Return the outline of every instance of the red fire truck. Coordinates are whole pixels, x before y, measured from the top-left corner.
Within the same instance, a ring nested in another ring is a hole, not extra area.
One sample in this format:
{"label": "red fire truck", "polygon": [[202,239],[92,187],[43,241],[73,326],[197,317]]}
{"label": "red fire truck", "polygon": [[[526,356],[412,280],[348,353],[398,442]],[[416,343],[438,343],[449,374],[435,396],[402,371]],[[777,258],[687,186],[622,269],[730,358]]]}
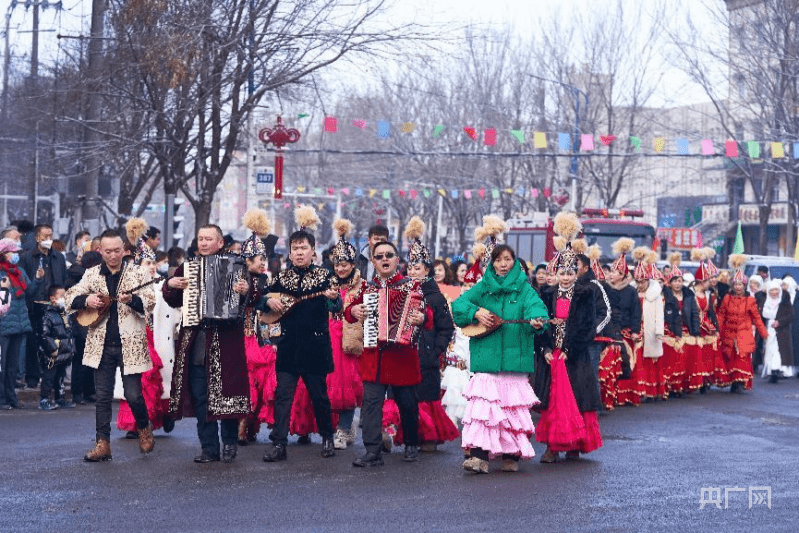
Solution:
{"label": "red fire truck", "polygon": [[[580,218],[583,228],[583,234],[589,245],[598,244],[603,251],[601,261],[609,261],[612,254],[611,246],[613,242],[622,237],[631,237],[638,246],[646,246],[651,248],[655,239],[655,229],[652,225],[632,220],[633,217],[643,217],[643,210],[617,210],[584,208]],[[507,221],[509,229],[504,241],[514,248],[519,258],[529,261],[534,265],[548,261],[554,254],[553,239],[554,235],[552,218],[541,213],[537,216],[513,219]]]}

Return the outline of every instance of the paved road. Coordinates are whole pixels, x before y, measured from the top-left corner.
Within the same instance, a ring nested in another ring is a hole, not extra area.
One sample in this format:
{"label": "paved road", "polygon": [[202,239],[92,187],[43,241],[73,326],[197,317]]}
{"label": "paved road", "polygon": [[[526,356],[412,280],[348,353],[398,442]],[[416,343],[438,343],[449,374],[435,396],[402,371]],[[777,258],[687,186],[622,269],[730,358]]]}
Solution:
{"label": "paved road", "polygon": [[[595,532],[694,531],[751,532],[797,532],[799,515],[799,380],[791,379],[772,386],[758,379],[754,390],[743,397],[715,390],[706,395],[619,409],[600,419],[605,446],[582,460],[548,465],[527,461],[517,474],[502,473],[494,463],[490,475],[465,474],[460,468],[461,451],[453,442],[416,464],[403,463],[398,452],[388,457],[384,468],[363,470],[350,467],[350,460],[363,451],[359,444],[329,460],[319,457],[320,442],[305,446],[290,443],[287,463],[268,464],[261,461],[267,436],[264,428],[257,444],[242,448],[235,464],[196,465],[191,460],[198,451],[193,419],[180,422],[170,436],[157,431],[156,449],[148,458],[139,455],[136,442],[122,439],[119,431],[112,436],[113,462],[89,465],[80,459],[93,443],[93,406],[45,413],[33,408],[0,413],[0,447],[4,461],[0,473],[0,531],[178,531],[377,532],[434,531],[438,533],[497,531]],[[761,504],[749,508],[749,486],[771,486],[771,508]],[[710,504],[700,510],[701,487],[721,488],[721,510]],[[728,507],[724,508],[724,487],[745,489],[728,493]]]}

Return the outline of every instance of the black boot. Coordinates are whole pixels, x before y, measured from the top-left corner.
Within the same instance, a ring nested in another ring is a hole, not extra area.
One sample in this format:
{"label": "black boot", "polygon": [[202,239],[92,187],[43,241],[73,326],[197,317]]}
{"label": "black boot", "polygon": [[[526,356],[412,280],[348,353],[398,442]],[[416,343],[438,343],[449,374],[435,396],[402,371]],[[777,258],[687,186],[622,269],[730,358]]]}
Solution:
{"label": "black boot", "polygon": [[222,455],[222,461],[226,463],[231,463],[235,458],[237,454],[237,444],[223,444]]}
{"label": "black boot", "polygon": [[286,445],[282,444],[274,444],[268,448],[263,457],[263,461],[268,462],[274,462],[285,461],[287,457]]}
{"label": "black boot", "polygon": [[335,456],[335,451],[333,437],[329,436],[323,438],[323,448],[321,454],[323,458],[329,458]]}
{"label": "black boot", "polygon": [[771,372],[771,374],[769,378],[769,383],[776,384],[779,380],[779,375],[777,370]]}
{"label": "black boot", "polygon": [[406,462],[418,462],[420,454],[419,453],[419,446],[407,445],[405,447],[404,454],[402,460]]}
{"label": "black boot", "polygon": [[371,452],[366,452],[364,455],[355,459],[352,464],[356,467],[372,467],[383,466],[384,464],[383,460],[380,454],[376,454]]}

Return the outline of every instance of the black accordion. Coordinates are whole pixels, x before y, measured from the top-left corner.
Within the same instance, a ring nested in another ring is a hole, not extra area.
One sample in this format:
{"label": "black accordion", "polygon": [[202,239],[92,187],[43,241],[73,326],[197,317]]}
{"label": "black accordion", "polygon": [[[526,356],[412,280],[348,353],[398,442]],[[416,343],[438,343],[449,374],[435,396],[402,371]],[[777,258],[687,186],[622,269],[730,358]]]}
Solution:
{"label": "black accordion", "polygon": [[236,321],[243,310],[240,295],[233,290],[234,285],[240,280],[245,278],[245,266],[244,261],[240,256],[229,254],[217,254],[219,255],[201,256],[184,263],[184,275],[188,280],[189,286],[183,291],[183,301],[182,314],[183,326],[190,327],[199,325],[204,321]]}

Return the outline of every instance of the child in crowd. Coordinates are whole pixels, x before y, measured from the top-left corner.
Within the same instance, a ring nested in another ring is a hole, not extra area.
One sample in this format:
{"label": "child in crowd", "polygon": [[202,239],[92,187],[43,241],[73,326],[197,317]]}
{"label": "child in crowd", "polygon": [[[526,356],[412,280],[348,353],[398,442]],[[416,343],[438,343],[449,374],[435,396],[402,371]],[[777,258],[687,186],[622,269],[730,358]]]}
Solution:
{"label": "child in crowd", "polygon": [[[42,333],[40,337],[39,356],[43,372],[41,386],[41,398],[38,409],[45,410],[54,410],[60,407],[69,408],[76,406],[74,402],[66,400],[64,396],[63,380],[66,374],[66,370],[74,355],[74,340],[70,318],[65,311],[65,289],[58,285],[52,285],[49,292],[49,303],[43,312],[42,325]],[[52,391],[55,401],[49,400]]]}

